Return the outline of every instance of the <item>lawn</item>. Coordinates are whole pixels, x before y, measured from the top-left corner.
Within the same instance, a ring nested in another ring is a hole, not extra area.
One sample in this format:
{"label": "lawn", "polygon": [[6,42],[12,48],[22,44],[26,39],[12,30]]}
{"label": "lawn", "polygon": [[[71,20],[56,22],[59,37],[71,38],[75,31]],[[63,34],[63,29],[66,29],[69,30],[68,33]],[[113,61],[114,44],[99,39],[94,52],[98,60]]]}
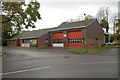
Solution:
{"label": "lawn", "polygon": [[79,53],[92,52],[102,51],[110,49],[119,48],[120,48],[120,46],[104,46],[100,47],[90,48],[70,48],[67,50],[73,53]]}

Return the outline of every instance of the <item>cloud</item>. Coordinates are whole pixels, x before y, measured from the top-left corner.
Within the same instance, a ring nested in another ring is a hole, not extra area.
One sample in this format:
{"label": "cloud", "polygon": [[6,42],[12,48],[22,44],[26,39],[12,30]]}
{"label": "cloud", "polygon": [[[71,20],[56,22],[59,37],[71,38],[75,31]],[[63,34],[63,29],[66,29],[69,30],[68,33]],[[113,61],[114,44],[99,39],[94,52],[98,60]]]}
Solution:
{"label": "cloud", "polygon": [[42,2],[118,2],[120,0],[39,0]]}
{"label": "cloud", "polygon": [[56,27],[61,24],[61,23],[70,19],[76,19],[82,15],[80,14],[87,13],[85,14],[90,15],[95,16],[97,13],[100,7],[106,5],[104,6],[109,6],[111,11],[111,17],[112,15],[112,14],[117,13],[118,9],[117,11],[118,6],[115,4],[119,4],[116,2],[77,2],[73,1],[75,2],[41,2],[41,4],[40,11],[39,9],[42,19],[43,20],[39,20],[36,24],[35,22],[37,28],[36,29],[48,28],[55,27]]}

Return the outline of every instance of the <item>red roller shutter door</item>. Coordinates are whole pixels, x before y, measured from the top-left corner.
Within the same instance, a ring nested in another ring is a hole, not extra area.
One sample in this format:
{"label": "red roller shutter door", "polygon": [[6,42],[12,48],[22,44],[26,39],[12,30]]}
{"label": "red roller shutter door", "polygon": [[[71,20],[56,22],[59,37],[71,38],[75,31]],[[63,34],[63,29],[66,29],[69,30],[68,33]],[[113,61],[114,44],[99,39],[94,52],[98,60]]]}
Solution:
{"label": "red roller shutter door", "polygon": [[53,33],[52,38],[55,39],[63,39],[63,33],[62,32],[60,33]]}
{"label": "red roller shutter door", "polygon": [[[82,34],[81,31],[70,31],[66,34],[68,35],[68,40],[70,39],[74,40],[80,38],[82,38]],[[75,42],[71,43],[71,41],[69,44],[69,40],[68,42],[68,47],[82,47],[82,43],[73,43]]]}
{"label": "red roller shutter door", "polygon": [[54,33],[52,34],[53,42],[53,47],[64,47],[63,38],[63,32],[58,32],[60,33]]}

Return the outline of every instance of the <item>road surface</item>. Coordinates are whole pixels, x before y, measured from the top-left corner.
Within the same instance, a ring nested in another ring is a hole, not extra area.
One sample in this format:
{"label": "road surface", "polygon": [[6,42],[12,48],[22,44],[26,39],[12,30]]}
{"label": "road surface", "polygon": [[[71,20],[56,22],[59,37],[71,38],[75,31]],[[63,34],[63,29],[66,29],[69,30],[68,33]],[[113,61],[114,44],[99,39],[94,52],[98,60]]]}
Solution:
{"label": "road surface", "polygon": [[[17,48],[5,48],[4,47],[3,52],[7,53],[7,56],[3,58],[3,73],[1,74],[3,78],[117,78],[118,76],[118,58],[117,53],[118,55],[118,50],[116,49],[100,52],[99,54],[103,54],[101,55],[90,55],[84,54],[86,55],[73,54],[69,53],[66,49],[62,48],[58,48],[40,49],[35,49]],[[114,55],[108,55],[110,54],[116,54]],[[67,59],[66,57],[67,55]]]}

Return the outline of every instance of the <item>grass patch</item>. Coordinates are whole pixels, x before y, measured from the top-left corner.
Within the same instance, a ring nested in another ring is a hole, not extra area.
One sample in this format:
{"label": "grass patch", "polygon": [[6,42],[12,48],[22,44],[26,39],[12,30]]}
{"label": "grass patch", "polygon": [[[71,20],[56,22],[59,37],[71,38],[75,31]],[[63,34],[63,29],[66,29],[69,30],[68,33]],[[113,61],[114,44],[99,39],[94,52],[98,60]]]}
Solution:
{"label": "grass patch", "polygon": [[93,52],[102,51],[111,49],[120,48],[120,46],[104,46],[102,47],[89,48],[70,48],[67,50],[73,53],[80,53]]}

